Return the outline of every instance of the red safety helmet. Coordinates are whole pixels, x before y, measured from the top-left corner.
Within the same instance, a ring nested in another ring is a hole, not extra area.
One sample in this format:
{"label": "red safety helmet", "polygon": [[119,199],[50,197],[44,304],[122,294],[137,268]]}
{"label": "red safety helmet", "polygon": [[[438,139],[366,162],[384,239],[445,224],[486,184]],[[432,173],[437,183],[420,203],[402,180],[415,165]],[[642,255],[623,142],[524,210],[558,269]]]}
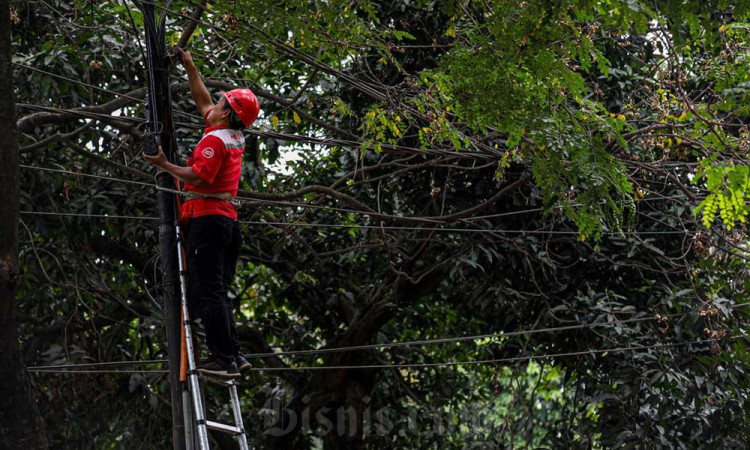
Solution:
{"label": "red safety helmet", "polygon": [[240,88],[225,92],[223,91],[219,93],[224,96],[231,107],[246,127],[250,126],[255,120],[260,112],[259,103],[255,95],[250,89],[244,88]]}

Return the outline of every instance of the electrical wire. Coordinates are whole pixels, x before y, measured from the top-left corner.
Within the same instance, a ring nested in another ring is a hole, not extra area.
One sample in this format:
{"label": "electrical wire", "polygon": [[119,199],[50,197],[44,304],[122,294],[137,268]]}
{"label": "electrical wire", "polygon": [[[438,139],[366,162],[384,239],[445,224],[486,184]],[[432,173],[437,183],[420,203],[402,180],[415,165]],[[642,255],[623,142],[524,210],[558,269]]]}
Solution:
{"label": "electrical wire", "polygon": [[92,218],[99,219],[112,219],[135,220],[161,220],[157,217],[147,216],[134,216],[120,215],[98,214],[67,213],[35,211],[25,211],[19,211],[20,214],[31,215],[70,217]]}
{"label": "electrical wire", "polygon": [[[439,344],[487,339],[496,339],[546,333],[576,330],[588,328],[606,328],[619,326],[623,324],[636,323],[666,318],[670,320],[680,318],[697,312],[697,309],[692,311],[667,315],[653,316],[598,323],[581,323],[574,325],[515,331],[483,334],[479,335],[399,342],[342,347],[307,350],[264,353],[245,354],[245,358],[261,358],[279,356],[292,356],[350,351],[369,350],[376,349]],[[749,306],[750,302],[730,306],[733,309]]]}
{"label": "electrical wire", "polygon": [[[51,72],[40,69],[35,67],[13,62],[13,65],[23,68],[41,73],[51,77],[67,81],[86,87],[114,95],[121,98],[124,98],[141,103],[145,103],[144,99],[131,96],[125,93],[115,91],[88,83]],[[195,119],[202,120],[199,116],[183,111],[175,110],[176,114]],[[61,109],[61,111],[70,111],[65,109]],[[118,116],[110,116],[113,117],[120,117]]]}
{"label": "electrical wire", "polygon": [[[381,369],[394,368],[398,369],[413,368],[444,367],[521,362],[555,358],[565,358],[569,357],[603,355],[632,351],[634,352],[662,348],[672,348],[738,339],[749,337],[746,335],[737,335],[719,339],[696,340],[688,342],[655,344],[644,346],[632,346],[608,348],[592,349],[582,351],[513,357],[476,360],[454,361],[447,361],[427,363],[366,364],[358,365],[316,366],[257,367],[253,367],[249,371],[266,372],[316,370],[344,370]],[[42,369],[30,367],[26,371],[38,373],[115,373],[168,373],[168,370],[81,370],[69,368],[65,370]]]}
{"label": "electrical wire", "polygon": [[[329,228],[334,227],[373,229],[404,230],[425,229],[416,227],[402,226],[347,224],[290,223],[285,222],[240,221],[240,223],[251,225],[289,226],[316,226]],[[186,192],[161,187],[151,183],[123,179],[71,171],[63,169],[47,168],[35,166],[20,165],[21,168],[58,173],[132,184],[154,188],[158,190],[184,195]],[[576,231],[515,230],[495,230],[460,228],[430,228],[429,230],[448,230],[458,232],[474,232],[478,231],[500,233],[529,234],[561,234],[578,235]],[[502,213],[495,215],[481,216],[474,218],[466,218],[475,220],[496,217],[523,214],[539,209]],[[674,230],[670,231],[650,231],[639,232],[636,234],[686,234],[687,230]],[[341,208],[320,206],[324,208],[369,216],[368,212]],[[240,202],[274,202],[243,197],[239,197],[235,199]],[[414,218],[399,216],[393,218],[422,219],[431,223],[441,223],[437,220],[426,217]],[[620,235],[620,232],[611,232],[611,235]],[[663,200],[667,198],[655,198],[654,200]],[[30,211],[23,212],[31,215]],[[671,198],[685,198],[681,196]],[[117,217],[108,215],[107,217]]]}
{"label": "electrical wire", "polygon": [[[554,230],[525,230],[470,228],[447,228],[373,225],[348,224],[313,223],[293,222],[238,221],[242,224],[253,225],[304,227],[339,228],[385,230],[394,231],[412,231],[435,232],[476,233],[501,234],[540,235],[579,235],[580,233],[576,231]],[[633,235],[688,235],[695,234],[687,230],[683,231],[673,230],[668,231],[652,231],[634,232]],[[629,235],[623,232],[601,232],[602,235],[614,237],[624,237]]]}
{"label": "electrical wire", "polygon": [[[266,371],[313,370],[342,370],[365,369],[379,369],[394,368],[398,369],[411,368],[442,367],[520,362],[554,358],[581,356],[589,356],[601,354],[648,350],[658,348],[680,347],[718,341],[718,339],[709,339],[705,340],[699,340],[683,343],[673,343],[657,344],[646,346],[633,346],[598,349],[592,349],[583,351],[514,357],[452,362],[414,363],[392,364],[349,365],[333,366],[268,367],[258,368],[251,368],[250,371]],[[724,340],[730,340],[749,337],[744,335],[724,337]]]}
{"label": "electrical wire", "polygon": [[[495,230],[464,228],[425,228],[409,226],[368,225],[358,224],[331,224],[309,223],[272,222],[256,221],[239,221],[246,225],[285,226],[336,228],[348,228],[402,231],[416,230],[469,233],[487,233],[538,234],[579,235],[577,231],[513,230]],[[184,192],[161,187],[148,183],[70,171],[62,169],[44,168],[33,166],[22,165],[22,168],[54,172],[69,175],[75,175],[110,181],[117,181],[145,186],[184,195]],[[72,213],[49,213],[26,211],[22,211],[23,214],[54,215],[76,216],[94,218],[111,218],[120,219],[131,218],[157,220],[159,218],[143,216],[130,216],[78,214]],[[650,231],[637,232],[636,235],[691,234],[686,230],[673,230],[669,231]],[[519,211],[498,214],[494,216],[518,214],[523,214],[528,211]],[[261,200],[247,198],[238,198],[239,201],[265,202]],[[605,232],[604,235],[619,236],[625,236],[619,232]],[[365,211],[347,210],[347,212],[368,215]],[[327,207],[323,206],[322,208],[344,210],[343,208]],[[493,216],[479,216],[484,219]],[[657,198],[662,201],[668,197]],[[438,222],[432,219],[432,223]]]}
{"label": "electrical wire", "polygon": [[[155,184],[137,181],[78,172],[68,170],[25,165],[21,164],[19,167],[31,170],[44,171],[104,180],[150,187],[162,191],[183,195],[186,192],[162,187]],[[256,203],[273,206],[273,205],[304,208],[311,209],[322,209],[366,216],[372,215],[370,212],[366,211],[323,205],[312,205],[300,203],[260,199],[239,196],[233,199],[240,203]],[[513,211],[502,213],[488,215],[469,217],[460,220],[463,222],[469,222],[477,220],[483,220],[491,218],[511,216],[543,211],[545,208],[535,208],[519,211]],[[424,220],[426,223],[441,224],[439,217],[423,217],[393,216],[394,219]],[[645,198],[638,201],[644,202],[653,201],[662,201],[682,199],[686,199],[684,195],[679,196]],[[584,206],[583,202],[569,205],[575,207]],[[557,210],[564,206],[556,206]],[[382,213],[373,213],[379,215]]]}
{"label": "electrical wire", "polygon": [[[262,132],[246,128],[245,133],[262,138],[270,138],[281,141],[312,144],[329,147],[342,147],[361,148],[362,142],[340,139],[321,138],[310,136],[293,135],[269,131]],[[21,103],[16,103],[15,106],[32,110],[76,115],[87,118],[94,118],[106,120],[122,120],[140,124],[146,123],[146,119],[124,116],[114,116],[110,114],[98,113],[77,109],[68,109]],[[468,153],[435,149],[423,149],[385,143],[380,143],[381,148],[385,150],[422,155],[429,155],[450,156],[458,158],[478,159],[494,159],[494,157],[475,153]],[[178,122],[173,124],[189,129],[203,130],[205,126],[194,123]],[[373,148],[374,143],[367,148]]]}
{"label": "electrical wire", "polygon": [[[653,320],[676,319],[702,311],[698,309],[686,312],[657,316],[653,316],[597,323],[581,323],[574,325],[515,331],[466,336],[386,343],[305,350],[244,354],[244,358],[260,358],[307,355],[318,355],[337,352],[347,352],[413,346],[433,345],[440,344],[522,336],[526,336],[534,334],[560,332],[588,328],[607,328],[619,326],[626,324]],[[114,365],[124,365],[155,364],[169,362],[165,359],[157,359],[141,361],[126,361],[87,363],[39,366],[27,367],[34,370],[84,367],[98,367]],[[730,309],[737,309],[743,307],[750,306],[750,302],[732,305]]]}
{"label": "electrical wire", "polygon": [[169,361],[166,359],[154,359],[152,360],[128,361],[100,362],[96,363],[76,363],[56,365],[51,365],[31,366],[26,369],[40,370],[49,369],[65,368],[88,367],[130,366],[133,365],[160,364]]}
{"label": "electrical wire", "polygon": [[[310,143],[318,145],[331,146],[347,146],[360,147],[361,143],[349,140],[338,140],[324,139],[312,137],[303,137],[281,133],[267,132],[262,133],[254,130],[246,130],[247,133],[261,137],[270,137],[275,139],[296,142]],[[447,155],[463,158],[493,158],[489,155],[471,153],[449,152],[441,150],[431,149],[419,149],[383,143],[381,143],[381,147],[388,150],[409,151],[413,153]],[[152,5],[157,8],[168,12],[174,15],[192,20],[215,29],[226,31],[225,29],[219,28],[165,8],[152,2],[144,1],[140,3]],[[37,106],[35,107],[45,110],[58,110],[56,111],[81,115],[87,114],[87,112]],[[203,126],[192,123],[185,123],[175,122],[175,124],[188,128],[201,129]],[[103,114],[91,113],[86,117],[102,118],[123,117],[125,116],[114,116]],[[36,105],[20,104],[16,105],[28,108],[32,108]],[[180,113],[189,117],[197,118],[197,116],[191,114],[177,111]],[[144,124],[145,120],[132,118],[127,118],[127,120],[135,120]],[[140,36],[138,39],[141,50],[143,52]],[[86,85],[94,88],[98,87],[83,83]],[[125,0],[122,1],[127,8]],[[134,22],[133,27],[137,31]],[[117,94],[113,91],[109,92]]]}
{"label": "electrical wire", "polygon": [[160,258],[160,253],[157,253],[149,259],[144,266],[141,272],[141,277],[143,284],[144,290],[152,304],[155,308],[163,313],[164,309],[161,304],[157,301],[151,293],[148,284],[148,280],[146,277],[145,272],[147,269],[149,264],[153,264],[154,270],[154,281],[156,281],[156,265]]}
{"label": "electrical wire", "polygon": [[62,169],[33,166],[19,164],[19,167],[25,169],[49,172],[58,173],[69,175],[78,176],[95,179],[99,179],[103,180],[149,187],[156,187],[156,185],[152,183],[124,179],[78,172]]}
{"label": "electrical wire", "polygon": [[[48,168],[35,166],[30,166],[22,164],[18,166],[25,169],[50,172],[103,180],[143,186],[151,187],[157,190],[182,195],[190,195],[189,192],[166,188],[150,183],[98,175],[71,171],[63,169]],[[247,202],[266,204],[278,204],[284,206],[293,206],[314,209],[322,209],[364,215],[370,215],[370,213],[363,211],[330,206],[318,205],[308,205],[300,203],[283,202],[271,200],[256,199],[247,197],[237,197],[233,200],[240,203]],[[413,218],[414,220],[419,219],[423,219],[432,223],[441,223],[437,220],[429,220],[429,218]],[[194,196],[200,197],[198,193],[193,193]]]}
{"label": "electrical wire", "polygon": [[167,8],[154,2],[149,1],[145,0],[133,0],[135,4],[137,2],[143,4],[147,4],[161,10],[165,13],[173,16],[178,17],[192,21],[198,24],[203,25],[217,31],[229,32],[229,30],[220,26],[208,23],[199,19],[192,18],[191,16],[185,15],[181,13]]}
{"label": "electrical wire", "polygon": [[[126,116],[114,116],[110,114],[98,113],[75,108],[69,109],[22,103],[16,103],[15,106],[22,108],[39,111],[59,113],[62,114],[70,114],[80,116],[86,118],[93,118],[107,120],[131,122],[135,124],[145,124],[147,120],[139,118]],[[194,123],[178,122],[173,122],[176,124],[186,128],[195,129],[203,129],[203,126]]]}
{"label": "electrical wire", "polygon": [[[179,191],[174,189],[165,188],[152,183],[138,181],[91,174],[61,169],[33,166],[21,164],[18,167],[31,170],[43,171],[103,180],[150,187],[162,191],[184,195],[186,191]],[[241,202],[249,202],[283,206],[307,208],[312,209],[323,209],[363,215],[368,215],[368,212],[364,211],[321,205],[309,205],[301,203],[287,202],[271,200],[256,199],[247,197],[237,197],[233,200]]]}
{"label": "electrical wire", "polygon": [[87,118],[96,118],[100,119],[131,122],[139,124],[146,123],[144,119],[125,116],[114,116],[110,114],[99,113],[77,109],[66,109],[23,103],[16,103],[15,106],[22,108],[39,111],[61,113],[75,115]]}
{"label": "electrical wire", "polygon": [[72,373],[95,374],[115,374],[119,373],[128,374],[138,374],[151,373],[168,374],[170,370],[164,369],[142,370],[133,369],[133,370],[128,369],[116,370],[108,370],[104,369],[100,370],[53,370],[41,369],[39,370],[29,370],[30,372],[39,373]]}
{"label": "electrical wire", "polygon": [[[579,235],[578,231],[552,230],[522,230],[473,228],[454,228],[420,227],[376,225],[348,224],[314,223],[246,221],[237,221],[241,224],[253,225],[296,227],[310,227],[356,229],[367,229],[397,231],[435,232],[458,233],[501,234],[540,235],[565,235],[570,236]],[[19,214],[34,215],[112,219],[159,220],[159,217],[147,216],[132,216],[97,214],[71,213],[45,212],[39,211],[21,210]],[[696,233],[689,231],[669,230],[671,231],[643,231],[627,234],[623,232],[602,232],[602,236],[609,236],[614,239],[630,236],[681,235],[692,235]]]}
{"label": "electrical wire", "polygon": [[127,4],[127,0],[122,0],[122,3],[126,10],[130,20],[131,24],[133,27],[140,50],[143,62],[145,63],[147,61],[146,57],[146,53],[140,38],[140,33],[138,33],[138,29],[136,25],[130,9]]}
{"label": "electrical wire", "polygon": [[78,80],[60,75],[31,66],[30,66],[14,62],[12,64],[15,66],[38,72],[55,78],[67,81],[100,91],[118,96],[119,97],[126,98],[143,104],[144,100],[121,93],[97,86]]}

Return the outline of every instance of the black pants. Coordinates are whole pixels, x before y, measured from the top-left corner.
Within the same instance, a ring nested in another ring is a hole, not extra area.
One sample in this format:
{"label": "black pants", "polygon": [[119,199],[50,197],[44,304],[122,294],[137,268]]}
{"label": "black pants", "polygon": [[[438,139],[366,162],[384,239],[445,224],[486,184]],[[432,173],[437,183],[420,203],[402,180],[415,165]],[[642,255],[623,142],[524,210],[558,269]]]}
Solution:
{"label": "black pants", "polygon": [[186,242],[188,273],[188,300],[191,310],[197,313],[205,325],[207,344],[213,356],[230,360],[241,351],[228,291],[236,273],[236,264],[242,244],[242,235],[237,221],[221,215],[208,215],[190,219],[186,227]]}

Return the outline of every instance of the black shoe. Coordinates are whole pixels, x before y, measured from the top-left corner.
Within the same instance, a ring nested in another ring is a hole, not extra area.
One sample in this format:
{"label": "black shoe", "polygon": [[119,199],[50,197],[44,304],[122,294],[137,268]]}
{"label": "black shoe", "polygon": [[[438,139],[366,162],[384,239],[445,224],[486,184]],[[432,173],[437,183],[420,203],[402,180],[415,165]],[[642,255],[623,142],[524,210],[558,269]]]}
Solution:
{"label": "black shoe", "polygon": [[239,369],[240,373],[245,373],[249,371],[252,367],[251,363],[241,355],[237,355],[236,357],[235,355],[235,360]]}
{"label": "black shoe", "polygon": [[233,362],[229,362],[222,358],[213,358],[197,370],[206,375],[228,378],[234,378],[240,375],[237,365]]}

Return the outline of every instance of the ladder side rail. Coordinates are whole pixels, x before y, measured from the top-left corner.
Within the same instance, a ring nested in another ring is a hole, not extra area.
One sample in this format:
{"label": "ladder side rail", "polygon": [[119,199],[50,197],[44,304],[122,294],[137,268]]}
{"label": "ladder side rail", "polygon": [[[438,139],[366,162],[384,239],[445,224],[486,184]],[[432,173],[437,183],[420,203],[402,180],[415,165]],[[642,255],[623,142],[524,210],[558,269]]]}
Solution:
{"label": "ladder side rail", "polygon": [[187,350],[188,368],[188,375],[191,395],[193,400],[193,411],[197,428],[198,439],[201,450],[209,450],[207,427],[200,390],[199,380],[194,355],[194,351],[192,337],[192,329],[188,309],[186,291],[187,293],[186,272],[185,263],[183,258],[182,245],[182,237],[181,228],[178,221],[175,224],[177,239],[177,246],[181,293],[181,299],[183,314],[183,324],[185,331],[185,338]]}
{"label": "ladder side rail", "polygon": [[236,436],[241,449],[242,450],[249,450],[246,431],[245,432],[237,390],[237,385],[234,381],[229,387],[229,391],[231,400],[231,404],[236,426],[241,430],[241,433]]}

